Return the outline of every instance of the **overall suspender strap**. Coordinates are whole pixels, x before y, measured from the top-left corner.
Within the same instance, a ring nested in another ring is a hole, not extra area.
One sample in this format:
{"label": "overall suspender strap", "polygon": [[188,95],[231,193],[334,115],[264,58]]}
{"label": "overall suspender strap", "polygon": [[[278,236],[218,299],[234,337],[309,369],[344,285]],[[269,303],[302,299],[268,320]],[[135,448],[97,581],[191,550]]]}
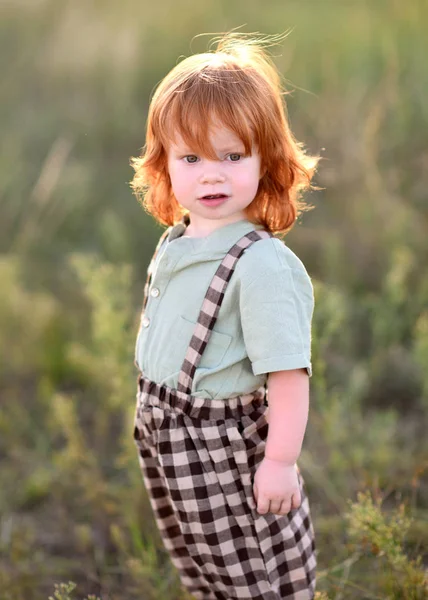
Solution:
{"label": "overall suspender strap", "polygon": [[232,246],[219,266],[210,284],[205,296],[193,334],[182,365],[178,380],[177,391],[186,395],[190,394],[194,375],[209,340],[217,319],[227,285],[234,271],[238,260],[247,248],[257,241],[273,237],[273,233],[263,230],[254,230],[244,236]]}

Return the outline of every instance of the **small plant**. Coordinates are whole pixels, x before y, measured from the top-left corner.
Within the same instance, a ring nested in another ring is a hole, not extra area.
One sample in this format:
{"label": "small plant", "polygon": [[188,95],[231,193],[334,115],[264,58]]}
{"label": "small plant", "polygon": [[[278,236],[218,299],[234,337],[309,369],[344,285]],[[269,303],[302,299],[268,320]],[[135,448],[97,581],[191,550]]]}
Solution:
{"label": "small plant", "polygon": [[362,553],[382,560],[384,564],[384,569],[380,570],[379,583],[391,600],[422,600],[428,596],[428,578],[420,556],[412,559],[406,555],[404,547],[405,538],[412,521],[405,513],[405,507],[403,503],[388,516],[381,511],[381,498],[373,499],[369,492],[359,492],[357,502],[350,502],[350,510],[345,516],[349,524],[348,532],[352,542]]}
{"label": "small plant", "polygon": [[[49,596],[49,600],[72,600],[70,593],[76,588],[76,583],[69,581],[68,583],[54,584],[55,589],[54,596]],[[84,600],[100,600],[100,598],[95,596],[91,594]]]}

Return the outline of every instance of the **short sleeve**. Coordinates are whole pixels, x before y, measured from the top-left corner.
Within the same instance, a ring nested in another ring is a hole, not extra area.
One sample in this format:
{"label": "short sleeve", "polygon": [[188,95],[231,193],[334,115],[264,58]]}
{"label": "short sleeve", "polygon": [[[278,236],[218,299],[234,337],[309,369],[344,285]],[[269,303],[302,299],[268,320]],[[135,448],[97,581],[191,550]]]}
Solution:
{"label": "short sleeve", "polygon": [[279,240],[275,240],[276,258],[263,264],[263,272],[260,272],[260,260],[253,270],[258,274],[248,283],[242,282],[240,293],[240,306],[241,322],[246,350],[252,365],[253,374],[258,375],[283,370],[306,368],[308,375],[312,377],[311,354],[311,326],[314,307],[314,293],[311,280],[302,262],[287,248],[280,248],[278,244],[282,244]]}

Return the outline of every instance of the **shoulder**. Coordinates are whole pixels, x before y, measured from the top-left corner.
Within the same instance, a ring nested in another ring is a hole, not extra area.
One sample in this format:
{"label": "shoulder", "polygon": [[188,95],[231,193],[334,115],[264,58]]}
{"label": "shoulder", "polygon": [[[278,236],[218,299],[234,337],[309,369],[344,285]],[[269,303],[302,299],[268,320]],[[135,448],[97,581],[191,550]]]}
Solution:
{"label": "shoulder", "polygon": [[155,247],[155,249],[152,258],[152,263],[156,258],[156,257],[161,249],[162,248],[166,245],[168,241],[169,235],[173,228],[174,227],[170,226],[161,234]]}
{"label": "shoulder", "polygon": [[148,266],[148,272],[149,276],[152,273],[157,259],[160,254],[160,250],[166,245],[170,231],[172,230],[172,227],[168,227],[160,236],[156,245],[152,256]]}
{"label": "shoulder", "polygon": [[294,271],[309,279],[309,276],[303,263],[299,257],[280,239],[272,237],[273,238],[263,239],[253,243],[244,253],[238,261],[236,271],[241,284],[245,287],[254,282],[263,280],[267,278],[271,280],[273,277],[282,276],[288,272]]}

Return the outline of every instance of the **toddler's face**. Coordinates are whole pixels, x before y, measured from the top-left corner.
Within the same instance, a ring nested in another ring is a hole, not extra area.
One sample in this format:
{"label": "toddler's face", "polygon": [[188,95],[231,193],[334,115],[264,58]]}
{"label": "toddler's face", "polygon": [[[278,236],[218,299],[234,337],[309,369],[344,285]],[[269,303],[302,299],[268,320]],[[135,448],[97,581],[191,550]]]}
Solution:
{"label": "toddler's face", "polygon": [[[243,143],[233,132],[223,127],[212,128],[209,138],[218,158],[214,160],[196,154],[192,149],[187,147],[179,134],[168,150],[168,169],[174,194],[180,205],[189,210],[191,222],[192,235],[205,235],[224,225],[245,219],[244,209],[255,199],[259,184],[261,160],[257,149],[253,147],[252,156],[246,155]],[[210,198],[206,196],[216,196],[216,198]]]}

